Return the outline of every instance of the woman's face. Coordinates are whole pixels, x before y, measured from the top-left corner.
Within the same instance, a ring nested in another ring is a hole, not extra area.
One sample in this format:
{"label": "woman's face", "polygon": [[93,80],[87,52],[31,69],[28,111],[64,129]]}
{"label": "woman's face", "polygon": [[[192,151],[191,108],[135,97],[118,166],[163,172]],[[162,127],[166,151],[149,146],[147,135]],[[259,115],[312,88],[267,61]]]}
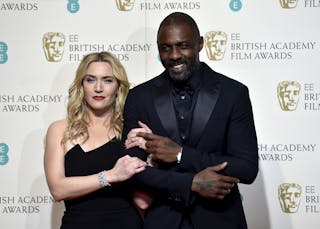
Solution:
{"label": "woman's face", "polygon": [[114,75],[110,64],[106,62],[91,62],[88,67],[83,81],[84,97],[88,107],[90,111],[97,112],[107,112],[114,108],[113,107],[119,86],[118,82]]}

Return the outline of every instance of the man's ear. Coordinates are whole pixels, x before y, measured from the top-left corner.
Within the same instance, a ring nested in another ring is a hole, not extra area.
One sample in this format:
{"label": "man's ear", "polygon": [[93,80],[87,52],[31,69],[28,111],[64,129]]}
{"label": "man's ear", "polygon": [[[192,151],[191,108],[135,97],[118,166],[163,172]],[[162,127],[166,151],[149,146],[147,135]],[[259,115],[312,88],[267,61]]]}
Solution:
{"label": "man's ear", "polygon": [[202,50],[204,43],[203,37],[201,36],[200,35],[199,42],[199,52]]}

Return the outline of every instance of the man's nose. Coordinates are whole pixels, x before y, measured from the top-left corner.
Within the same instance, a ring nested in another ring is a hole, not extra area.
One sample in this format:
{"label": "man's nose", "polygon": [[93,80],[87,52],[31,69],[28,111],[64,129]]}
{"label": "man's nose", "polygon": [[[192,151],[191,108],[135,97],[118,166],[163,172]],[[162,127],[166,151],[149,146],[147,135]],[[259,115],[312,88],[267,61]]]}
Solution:
{"label": "man's nose", "polygon": [[179,48],[175,47],[173,47],[170,53],[170,59],[176,60],[180,58],[181,58],[181,50],[180,52]]}

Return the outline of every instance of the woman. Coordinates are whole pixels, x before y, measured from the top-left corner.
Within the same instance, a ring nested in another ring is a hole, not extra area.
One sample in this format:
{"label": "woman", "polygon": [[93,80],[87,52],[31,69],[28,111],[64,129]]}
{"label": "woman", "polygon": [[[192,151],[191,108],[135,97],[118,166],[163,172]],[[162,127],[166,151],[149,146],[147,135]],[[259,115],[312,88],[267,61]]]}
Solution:
{"label": "woman", "polygon": [[122,113],[125,99],[129,89],[129,84],[124,67],[113,55],[107,52],[87,54],[81,62],[77,70],[76,76],[69,90],[69,99],[66,119],[53,122],[49,127],[46,136],[46,140],[44,160],[44,165],[47,182],[51,193],[55,200],[59,201],[64,200],[66,209],[62,221],[61,229],[80,228],[129,228],[137,229],[142,228],[142,221],[137,210],[133,206],[129,192],[124,183],[119,183],[144,170],[146,163],[137,158],[126,156],[121,157],[122,147],[120,143],[120,138],[122,130]]}

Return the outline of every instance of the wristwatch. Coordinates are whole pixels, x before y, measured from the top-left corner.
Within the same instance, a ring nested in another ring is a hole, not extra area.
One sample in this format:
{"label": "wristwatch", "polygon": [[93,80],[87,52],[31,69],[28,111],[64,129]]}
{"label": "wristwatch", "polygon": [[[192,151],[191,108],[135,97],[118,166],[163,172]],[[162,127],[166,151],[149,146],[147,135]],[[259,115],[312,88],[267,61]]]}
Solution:
{"label": "wristwatch", "polygon": [[178,153],[176,157],[177,159],[177,163],[180,163],[182,155],[183,148],[181,148],[181,149]]}

